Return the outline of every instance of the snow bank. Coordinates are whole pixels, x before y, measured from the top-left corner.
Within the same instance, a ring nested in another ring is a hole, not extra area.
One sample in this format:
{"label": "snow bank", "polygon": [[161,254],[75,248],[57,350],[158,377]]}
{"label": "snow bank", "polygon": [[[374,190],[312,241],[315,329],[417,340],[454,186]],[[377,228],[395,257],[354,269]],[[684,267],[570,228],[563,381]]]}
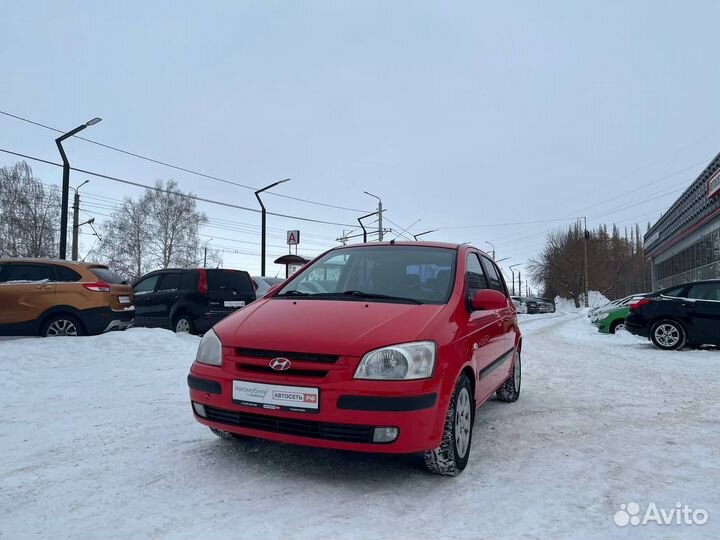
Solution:
{"label": "snow bank", "polygon": [[[602,335],[576,312],[520,316],[524,336],[522,396],[513,404],[491,400],[477,411],[470,462],[462,476],[444,479],[426,473],[414,457],[372,455],[299,447],[257,440],[223,441],[192,419],[185,380],[199,338],[155,329],[136,329],[93,337],[0,341],[0,378],[3,382],[0,437],[0,537],[11,539],[37,538],[170,539],[343,539],[548,538],[571,539],[720,537],[720,457],[720,424],[718,351],[663,352],[630,335]],[[682,525],[617,527],[612,516],[630,502],[673,509],[678,502],[709,511],[710,519],[703,527]]]}

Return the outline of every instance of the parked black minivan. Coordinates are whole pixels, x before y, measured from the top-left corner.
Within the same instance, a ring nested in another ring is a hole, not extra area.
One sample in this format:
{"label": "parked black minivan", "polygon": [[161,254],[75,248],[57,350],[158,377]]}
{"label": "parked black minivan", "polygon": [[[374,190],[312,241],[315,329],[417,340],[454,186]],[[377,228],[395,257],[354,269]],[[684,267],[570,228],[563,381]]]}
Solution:
{"label": "parked black minivan", "polygon": [[137,280],[133,285],[133,292],[135,300],[135,326],[170,328],[177,332],[204,333],[229,314],[255,300],[256,296],[251,276],[245,271],[228,269],[166,269],[148,273]]}

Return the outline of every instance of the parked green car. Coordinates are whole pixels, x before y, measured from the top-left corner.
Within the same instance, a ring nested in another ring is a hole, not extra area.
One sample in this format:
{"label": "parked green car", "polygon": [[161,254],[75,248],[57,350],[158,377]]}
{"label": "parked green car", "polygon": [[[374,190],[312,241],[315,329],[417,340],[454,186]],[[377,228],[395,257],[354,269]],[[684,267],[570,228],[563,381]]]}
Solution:
{"label": "parked green car", "polygon": [[623,328],[625,319],[629,313],[629,305],[624,305],[610,311],[607,311],[601,314],[595,323],[601,333],[614,334],[619,329]]}
{"label": "parked green car", "polygon": [[621,300],[620,304],[613,309],[601,311],[594,323],[598,326],[598,330],[602,333],[613,334],[619,329],[623,329],[625,319],[629,314],[629,304],[644,297],[645,293],[639,295],[632,295]]}

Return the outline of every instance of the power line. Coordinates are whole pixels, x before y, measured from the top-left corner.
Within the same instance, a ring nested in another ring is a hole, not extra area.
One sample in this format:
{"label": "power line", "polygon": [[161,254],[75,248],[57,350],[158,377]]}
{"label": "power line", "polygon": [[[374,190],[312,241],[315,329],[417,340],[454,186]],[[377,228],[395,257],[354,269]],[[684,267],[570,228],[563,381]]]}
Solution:
{"label": "power line", "polygon": [[[152,158],[97,141],[87,138],[75,135],[74,137],[83,141],[114,151],[190,174],[242,188],[257,191],[259,188],[237,182],[216,176],[204,173]],[[320,202],[274,192],[268,192],[269,195],[293,200],[310,204],[331,208],[361,213],[366,213],[366,210],[352,208]],[[24,117],[0,110],[0,114],[58,133],[65,133],[65,131],[53,127]]]}
{"label": "power line", "polygon": [[[173,192],[153,186],[100,173],[90,171],[74,167],[69,167],[73,171],[112,181],[165,193],[169,193],[188,198],[198,201],[241,210],[249,211],[255,213],[260,213],[260,210],[215,200],[204,198],[195,195]],[[346,223],[333,222],[279,213],[267,212],[268,215],[309,222],[339,226],[353,226]],[[1,148],[0,152],[58,167],[63,165],[51,161]]]}

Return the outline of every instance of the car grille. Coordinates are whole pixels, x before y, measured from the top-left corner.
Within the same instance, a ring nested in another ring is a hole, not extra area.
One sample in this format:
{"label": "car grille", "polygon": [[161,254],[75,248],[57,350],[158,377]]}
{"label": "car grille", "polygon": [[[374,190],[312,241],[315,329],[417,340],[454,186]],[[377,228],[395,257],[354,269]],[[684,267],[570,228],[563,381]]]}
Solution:
{"label": "car grille", "polygon": [[271,359],[278,358],[286,358],[292,361],[317,362],[320,363],[336,363],[340,356],[334,355],[307,353],[288,352],[258,349],[242,348],[236,348],[236,356],[251,358]]}
{"label": "car grille", "polygon": [[373,426],[321,422],[308,420],[283,418],[273,416],[220,409],[205,405],[206,418],[211,421],[223,424],[269,432],[320,439],[361,443],[372,443]]}
{"label": "car grille", "polygon": [[292,368],[282,371],[275,370],[266,365],[260,365],[241,362],[236,362],[236,369],[240,372],[249,372],[263,374],[273,376],[290,376],[316,378],[323,378],[328,374],[328,370],[305,369],[299,368]]}

